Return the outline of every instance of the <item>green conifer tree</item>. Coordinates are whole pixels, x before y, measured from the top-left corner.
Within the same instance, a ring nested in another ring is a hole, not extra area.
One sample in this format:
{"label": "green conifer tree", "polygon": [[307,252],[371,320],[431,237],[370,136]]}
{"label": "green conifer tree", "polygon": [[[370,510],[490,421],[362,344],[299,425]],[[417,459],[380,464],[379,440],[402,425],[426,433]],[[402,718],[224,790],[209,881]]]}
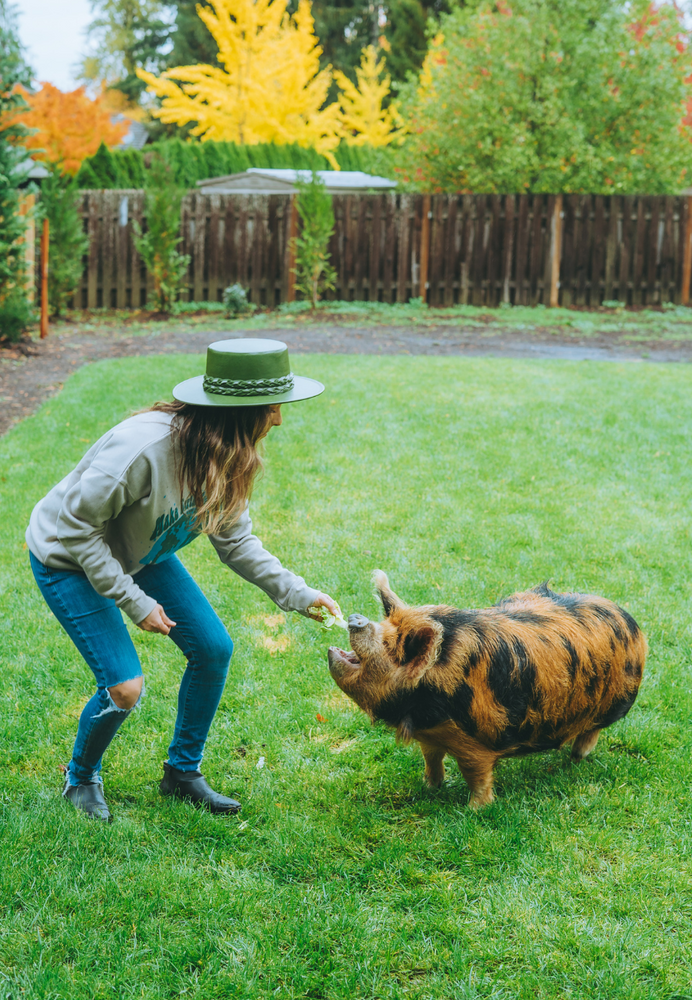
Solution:
{"label": "green conifer tree", "polygon": [[[31,320],[32,310],[26,294],[26,273],[23,240],[27,224],[19,214],[19,184],[24,176],[22,165],[27,158],[26,151],[16,145],[24,133],[21,126],[0,126],[0,335],[16,341]],[[0,123],[11,113],[24,105],[23,98],[14,90],[17,84],[29,85],[31,74],[24,61],[18,38],[14,13],[4,0],[0,0]]]}
{"label": "green conifer tree", "polygon": [[218,50],[216,42],[197,12],[197,6],[210,7],[209,3],[204,0],[200,3],[196,0],[177,0],[175,18],[172,34],[172,48],[166,58],[166,64],[170,67],[185,65],[205,64],[214,66],[219,65],[217,60]]}
{"label": "green conifer tree", "polygon": [[387,69],[394,82],[404,82],[409,73],[419,73],[427,50],[426,28],[429,12],[419,0],[392,0],[388,9],[388,19],[385,34],[389,47],[386,57]]}
{"label": "green conifer tree", "polygon": [[135,244],[137,251],[141,254],[154,285],[152,306],[158,311],[167,313],[178,298],[190,257],[180,253],[178,248],[182,240],[180,233],[180,208],[184,190],[178,186],[170,168],[160,156],[154,156],[147,177],[144,216],[147,228],[145,233],[135,222]]}
{"label": "green conifer tree", "polygon": [[310,182],[298,182],[296,186],[298,190],[297,205],[302,224],[300,234],[296,239],[296,287],[311,303],[315,309],[323,292],[335,288],[336,272],[331,264],[328,249],[329,240],[334,230],[335,223],[332,199],[318,175],[313,171]]}
{"label": "green conifer tree", "polygon": [[50,226],[50,253],[48,279],[49,300],[52,316],[60,316],[77,289],[83,272],[83,255],[88,251],[89,241],[84,232],[83,221],[78,209],[78,185],[76,180],[55,170],[42,182],[40,204],[42,213],[48,218]]}
{"label": "green conifer tree", "polygon": [[157,71],[166,63],[162,53],[169,42],[171,27],[165,0],[91,0],[91,6],[96,16],[89,26],[88,33],[93,46],[91,54],[82,62],[82,79],[93,81],[108,80],[111,87],[120,90],[131,102],[136,103],[146,87],[136,74],[136,69],[140,67]]}

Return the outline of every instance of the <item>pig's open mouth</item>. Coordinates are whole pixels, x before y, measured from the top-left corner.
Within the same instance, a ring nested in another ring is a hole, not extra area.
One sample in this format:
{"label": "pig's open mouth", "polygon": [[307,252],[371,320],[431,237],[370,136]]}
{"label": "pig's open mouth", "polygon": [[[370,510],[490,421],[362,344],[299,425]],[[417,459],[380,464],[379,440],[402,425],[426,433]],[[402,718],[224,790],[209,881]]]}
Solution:
{"label": "pig's open mouth", "polygon": [[360,667],[360,661],[354,652],[344,650],[338,647],[332,646],[328,649],[334,658],[347,662],[351,666],[356,667]]}

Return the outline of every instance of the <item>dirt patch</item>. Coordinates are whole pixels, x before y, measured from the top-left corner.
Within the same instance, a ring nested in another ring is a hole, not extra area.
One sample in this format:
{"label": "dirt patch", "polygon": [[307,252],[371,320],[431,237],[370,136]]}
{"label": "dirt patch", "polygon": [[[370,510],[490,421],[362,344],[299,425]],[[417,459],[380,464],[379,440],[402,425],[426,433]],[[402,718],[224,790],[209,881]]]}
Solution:
{"label": "dirt patch", "polygon": [[0,434],[5,433],[14,423],[33,412],[43,402],[58,391],[69,376],[85,363],[109,358],[186,353],[204,353],[208,344],[216,340],[242,336],[267,337],[285,341],[292,353],[394,354],[487,356],[512,358],[617,361],[622,362],[692,362],[692,340],[627,343],[621,337],[601,334],[582,339],[554,330],[514,331],[510,328],[500,329],[494,324],[487,329],[427,325],[424,329],[404,326],[360,327],[336,323],[246,330],[236,326],[233,333],[214,331],[211,318],[206,329],[180,329],[133,336],[126,331],[87,333],[68,327],[42,341],[23,340],[19,345],[0,345]]}

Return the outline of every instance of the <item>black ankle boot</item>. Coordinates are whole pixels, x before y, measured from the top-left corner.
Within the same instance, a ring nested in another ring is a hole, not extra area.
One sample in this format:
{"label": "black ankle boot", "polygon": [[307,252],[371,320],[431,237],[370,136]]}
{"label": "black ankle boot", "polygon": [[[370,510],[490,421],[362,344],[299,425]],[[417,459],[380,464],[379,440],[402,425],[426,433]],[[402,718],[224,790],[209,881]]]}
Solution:
{"label": "black ankle boot", "polygon": [[101,782],[93,781],[76,785],[71,785],[66,775],[62,795],[72,803],[75,808],[83,812],[89,817],[111,823],[112,817],[104,798]]}
{"label": "black ankle boot", "polygon": [[182,771],[175,768],[166,761],[163,765],[164,775],[159,787],[162,795],[172,795],[177,798],[188,801],[198,808],[205,808],[216,814],[234,814],[240,811],[241,807],[239,802],[215,792],[208,784],[205,778],[198,770],[192,771]]}

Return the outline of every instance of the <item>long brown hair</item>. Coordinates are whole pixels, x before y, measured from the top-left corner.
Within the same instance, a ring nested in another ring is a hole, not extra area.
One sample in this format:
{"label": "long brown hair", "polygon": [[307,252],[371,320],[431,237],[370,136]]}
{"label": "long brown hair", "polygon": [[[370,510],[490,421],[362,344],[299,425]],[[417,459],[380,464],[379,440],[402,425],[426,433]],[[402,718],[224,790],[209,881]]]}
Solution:
{"label": "long brown hair", "polygon": [[237,520],[251,495],[254,481],[264,466],[257,445],[270,428],[270,406],[204,407],[175,401],[154,403],[148,410],[174,414],[173,429],[179,448],[179,474],[181,493],[188,487],[196,508],[198,527],[207,534],[219,533]]}

